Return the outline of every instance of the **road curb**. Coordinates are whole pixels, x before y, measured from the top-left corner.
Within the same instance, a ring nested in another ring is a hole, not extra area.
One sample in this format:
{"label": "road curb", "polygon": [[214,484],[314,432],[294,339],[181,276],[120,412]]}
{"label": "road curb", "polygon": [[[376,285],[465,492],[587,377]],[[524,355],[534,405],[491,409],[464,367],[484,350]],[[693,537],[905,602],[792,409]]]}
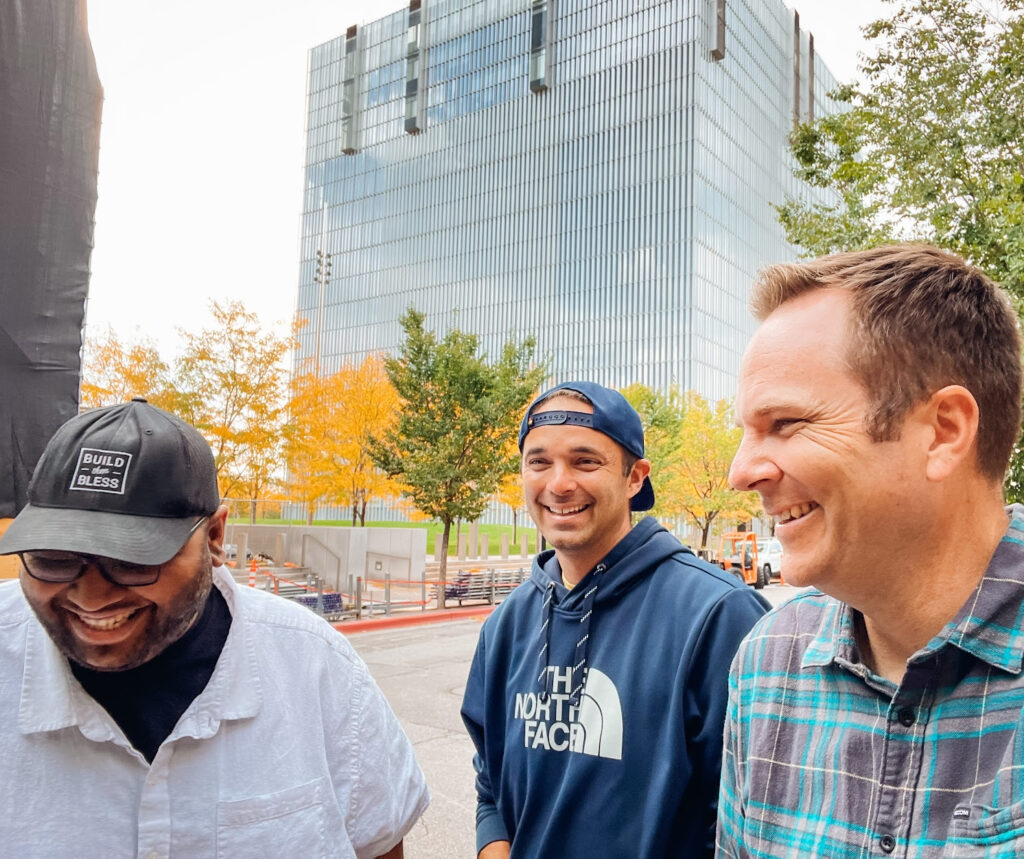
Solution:
{"label": "road curb", "polygon": [[438,622],[462,620],[476,618],[483,620],[493,611],[496,606],[482,605],[395,615],[332,623],[332,627],[345,634],[413,626]]}

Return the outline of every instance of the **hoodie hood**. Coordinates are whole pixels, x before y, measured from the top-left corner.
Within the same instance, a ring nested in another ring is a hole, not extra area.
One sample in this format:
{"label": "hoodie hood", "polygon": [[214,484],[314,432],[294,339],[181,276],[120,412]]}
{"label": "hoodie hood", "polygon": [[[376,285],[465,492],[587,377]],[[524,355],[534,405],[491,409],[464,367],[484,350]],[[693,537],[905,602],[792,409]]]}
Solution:
{"label": "hoodie hood", "polygon": [[618,599],[622,593],[653,572],[668,557],[678,554],[693,555],[692,551],[683,545],[652,517],[645,517],[570,591],[562,585],[561,570],[554,549],[549,549],[536,555],[533,562],[529,583],[544,592],[550,584],[555,584],[558,595],[555,603],[565,611],[582,611],[582,595],[595,578],[601,577],[600,595],[595,598],[598,606],[606,601]]}
{"label": "hoodie hood", "polygon": [[562,584],[561,569],[554,550],[546,550],[535,557],[529,583],[543,592],[540,638],[538,645],[538,679],[542,698],[546,700],[551,694],[552,676],[550,669],[551,636],[556,610],[575,624],[575,649],[572,665],[570,704],[579,705],[586,673],[592,618],[605,606],[618,601],[625,592],[650,575],[671,555],[693,554],[652,517],[644,517],[571,591]]}

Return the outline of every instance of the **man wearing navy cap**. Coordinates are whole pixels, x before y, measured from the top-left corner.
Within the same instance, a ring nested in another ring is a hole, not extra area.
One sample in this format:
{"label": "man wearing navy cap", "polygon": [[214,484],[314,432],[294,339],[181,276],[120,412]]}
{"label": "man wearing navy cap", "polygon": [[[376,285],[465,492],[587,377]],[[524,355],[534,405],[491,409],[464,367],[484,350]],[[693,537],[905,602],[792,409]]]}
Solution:
{"label": "man wearing navy cap", "polygon": [[28,488],[29,503],[0,539],[0,554],[17,554],[21,561],[20,582],[0,583],[0,801],[4,855],[27,857],[273,856],[401,857],[404,836],[425,808],[429,797],[409,742],[365,666],[340,634],[302,606],[236,584],[221,564],[227,509],[220,504],[213,453],[198,431],[175,417],[139,400],[79,415],[60,427],[45,449]]}
{"label": "man wearing navy cap", "polygon": [[767,608],[762,599],[735,578],[699,560],[650,516],[632,526],[631,511],[649,510],[655,502],[640,418],[620,393],[589,382],[569,382],[548,391],[530,405],[520,428],[521,471],[527,508],[552,549],[536,556],[530,579],[510,595],[483,624],[461,711],[477,750],[477,850],[480,857],[648,859],[712,856],[729,664],[741,639]]}

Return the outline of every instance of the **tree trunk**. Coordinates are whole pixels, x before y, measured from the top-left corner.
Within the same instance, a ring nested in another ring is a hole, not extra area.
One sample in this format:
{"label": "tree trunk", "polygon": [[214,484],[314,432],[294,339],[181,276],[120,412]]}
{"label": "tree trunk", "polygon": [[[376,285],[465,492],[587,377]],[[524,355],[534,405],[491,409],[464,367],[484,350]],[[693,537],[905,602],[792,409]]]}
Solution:
{"label": "tree trunk", "polygon": [[705,550],[707,549],[707,543],[712,521],[707,518],[702,525],[702,544],[701,548]]}
{"label": "tree trunk", "polygon": [[513,516],[513,529],[512,542],[514,546],[517,542],[517,510],[514,508],[512,508]]}
{"label": "tree trunk", "polygon": [[360,501],[359,508],[359,521],[360,527],[365,527],[365,521],[368,502],[365,497]]}
{"label": "tree trunk", "polygon": [[451,527],[451,520],[443,520],[442,545],[441,555],[439,564],[438,585],[438,607],[442,609],[446,608],[445,595],[447,565],[448,553],[448,544]]}
{"label": "tree trunk", "polygon": [[250,506],[250,524],[256,524],[256,515],[257,499],[251,499]]}

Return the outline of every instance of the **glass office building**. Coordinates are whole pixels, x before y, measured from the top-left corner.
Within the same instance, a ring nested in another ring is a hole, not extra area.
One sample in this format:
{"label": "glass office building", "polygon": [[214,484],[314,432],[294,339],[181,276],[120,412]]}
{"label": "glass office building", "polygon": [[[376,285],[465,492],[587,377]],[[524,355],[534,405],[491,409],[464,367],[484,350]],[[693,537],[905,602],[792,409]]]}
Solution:
{"label": "glass office building", "polygon": [[616,387],[634,383],[694,389],[714,399],[732,395],[742,349],[754,327],[745,303],[750,284],[761,265],[793,257],[771,205],[800,192],[786,142],[795,122],[834,108],[826,94],[835,84],[794,12],[780,0],[413,0],[407,7],[314,48],[310,53],[305,187],[297,313],[310,321],[301,334],[298,359],[327,373],[374,350],[393,350],[401,337],[397,319],[410,305],[426,313],[428,325],[440,331],[452,326],[480,335],[483,349],[495,356],[508,338],[534,335],[556,381],[581,377]]}

